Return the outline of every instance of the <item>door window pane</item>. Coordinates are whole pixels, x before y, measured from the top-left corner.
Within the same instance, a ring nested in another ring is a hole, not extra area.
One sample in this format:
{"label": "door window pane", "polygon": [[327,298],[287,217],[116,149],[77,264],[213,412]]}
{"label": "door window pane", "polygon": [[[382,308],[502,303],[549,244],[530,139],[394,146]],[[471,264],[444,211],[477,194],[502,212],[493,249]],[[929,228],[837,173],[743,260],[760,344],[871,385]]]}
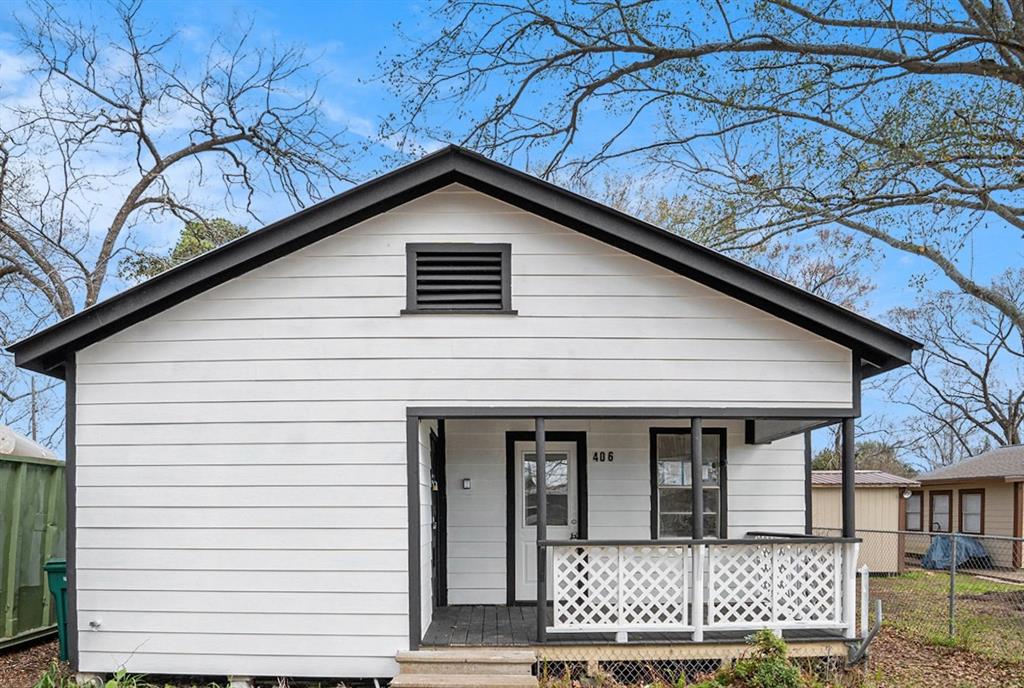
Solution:
{"label": "door window pane", "polygon": [[961,496],[961,523],[960,530],[965,533],[980,534],[982,531],[982,509],[983,495],[979,493],[963,493]]}
{"label": "door window pane", "polygon": [[[658,494],[658,516],[660,537],[690,537],[692,533],[692,489],[691,438],[689,433],[660,433],[656,434],[656,459]],[[720,435],[716,433],[704,433],[702,445],[702,474],[704,505],[703,523],[705,536],[717,536],[719,531],[720,497],[719,488],[722,444]]]}
{"label": "door window pane", "polygon": [[931,530],[935,532],[950,532],[950,510],[951,494],[939,494],[931,493]]}
{"label": "door window pane", "polygon": [[919,493],[912,493],[910,497],[905,500],[906,504],[906,530],[922,530],[922,495]]}
{"label": "door window pane", "polygon": [[[546,453],[545,476],[547,495],[547,526],[567,526],[569,521],[568,482],[568,455],[564,453]],[[535,453],[526,453],[523,457],[524,525],[529,526],[537,526],[537,462]]]}

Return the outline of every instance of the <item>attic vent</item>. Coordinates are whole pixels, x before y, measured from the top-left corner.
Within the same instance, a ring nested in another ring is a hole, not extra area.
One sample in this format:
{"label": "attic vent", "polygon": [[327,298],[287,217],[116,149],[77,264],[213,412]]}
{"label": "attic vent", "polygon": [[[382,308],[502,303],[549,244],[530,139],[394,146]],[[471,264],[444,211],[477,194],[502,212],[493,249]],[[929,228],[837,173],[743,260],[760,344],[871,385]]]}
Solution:
{"label": "attic vent", "polygon": [[456,244],[407,244],[407,308],[405,312],[511,313],[510,274],[510,244]]}

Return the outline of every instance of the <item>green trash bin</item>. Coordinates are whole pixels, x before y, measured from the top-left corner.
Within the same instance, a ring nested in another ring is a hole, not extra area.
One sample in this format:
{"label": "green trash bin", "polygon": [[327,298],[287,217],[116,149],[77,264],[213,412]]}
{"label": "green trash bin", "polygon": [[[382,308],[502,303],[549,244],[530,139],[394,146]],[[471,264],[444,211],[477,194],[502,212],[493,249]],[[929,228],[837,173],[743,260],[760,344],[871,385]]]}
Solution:
{"label": "green trash bin", "polygon": [[54,598],[59,645],[59,657],[61,661],[67,661],[68,657],[67,640],[67,610],[66,605],[67,583],[67,568],[65,559],[51,559],[44,564],[43,568],[47,575],[49,589]]}

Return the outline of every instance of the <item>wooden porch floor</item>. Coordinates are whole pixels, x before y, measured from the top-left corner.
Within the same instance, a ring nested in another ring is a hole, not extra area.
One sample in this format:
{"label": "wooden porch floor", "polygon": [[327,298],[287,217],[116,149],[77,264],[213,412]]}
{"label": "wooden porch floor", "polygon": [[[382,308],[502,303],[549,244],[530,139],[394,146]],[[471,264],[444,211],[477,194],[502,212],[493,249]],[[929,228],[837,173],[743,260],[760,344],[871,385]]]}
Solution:
{"label": "wooden porch floor", "polygon": [[[423,647],[528,647],[538,645],[536,633],[536,606],[466,605],[434,609],[432,621],[422,641]],[[614,633],[556,633],[548,632],[546,645],[615,644]],[[650,632],[630,632],[629,644],[695,644],[689,632],[664,633]],[[844,634],[840,631],[800,630],[786,630],[783,635],[787,641],[819,642],[841,640]],[[751,631],[705,631],[703,643],[722,643],[743,641]]]}

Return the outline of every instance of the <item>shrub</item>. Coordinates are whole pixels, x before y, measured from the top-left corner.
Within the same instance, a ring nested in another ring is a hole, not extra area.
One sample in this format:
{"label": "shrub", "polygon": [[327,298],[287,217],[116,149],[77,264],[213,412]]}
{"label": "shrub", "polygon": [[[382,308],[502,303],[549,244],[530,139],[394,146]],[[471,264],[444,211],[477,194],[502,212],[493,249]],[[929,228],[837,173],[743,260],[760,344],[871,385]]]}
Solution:
{"label": "shrub", "polygon": [[695,688],[817,688],[821,685],[816,678],[804,672],[788,658],[786,643],[768,629],[756,632],[751,640],[754,649],[750,657],[739,660],[731,667],[721,669],[711,677],[691,686]]}

